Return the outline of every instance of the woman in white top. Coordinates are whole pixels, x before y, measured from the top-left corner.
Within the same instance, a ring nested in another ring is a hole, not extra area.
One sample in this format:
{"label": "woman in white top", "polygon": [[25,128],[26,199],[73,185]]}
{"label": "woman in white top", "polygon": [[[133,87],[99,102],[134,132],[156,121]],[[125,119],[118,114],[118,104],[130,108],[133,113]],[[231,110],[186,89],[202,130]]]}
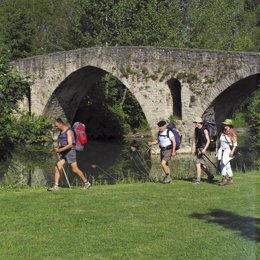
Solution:
{"label": "woman in white top", "polygon": [[222,178],[220,185],[232,184],[233,182],[233,174],[230,162],[234,157],[234,153],[237,146],[237,135],[233,127],[233,123],[231,119],[227,119],[223,122],[223,130],[220,136],[219,141],[219,148],[217,154],[218,159],[220,162],[220,166],[221,170]]}

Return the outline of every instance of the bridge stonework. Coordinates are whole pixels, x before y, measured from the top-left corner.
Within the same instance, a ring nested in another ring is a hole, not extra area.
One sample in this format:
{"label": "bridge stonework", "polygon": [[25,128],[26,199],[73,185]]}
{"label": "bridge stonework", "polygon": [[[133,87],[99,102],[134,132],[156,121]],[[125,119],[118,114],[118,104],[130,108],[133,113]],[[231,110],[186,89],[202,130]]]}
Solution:
{"label": "bridge stonework", "polygon": [[176,116],[181,130],[187,140],[191,137],[193,130],[191,132],[193,119],[197,116],[208,118],[214,118],[218,124],[226,117],[230,116],[233,110],[248,96],[256,89],[260,78],[260,53],[231,52],[204,50],[145,47],[111,47],[107,48],[87,48],[55,53],[18,60],[15,63],[20,73],[24,76],[30,76],[32,83],[30,101],[24,101],[23,110],[30,110],[37,115],[57,116],[64,113],[69,121],[73,121],[78,107],[89,87],[99,81],[105,73],[110,73],[123,83],[131,92],[139,102],[154,135],[157,131],[157,122],[162,119],[167,119],[172,115]]}

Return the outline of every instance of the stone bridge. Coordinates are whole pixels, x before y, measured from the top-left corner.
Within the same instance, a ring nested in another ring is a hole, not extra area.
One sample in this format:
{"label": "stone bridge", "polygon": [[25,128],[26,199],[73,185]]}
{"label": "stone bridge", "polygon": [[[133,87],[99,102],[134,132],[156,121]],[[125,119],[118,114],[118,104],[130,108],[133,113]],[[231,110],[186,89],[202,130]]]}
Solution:
{"label": "stone bridge", "polygon": [[187,141],[192,133],[190,129],[195,115],[210,119],[214,118],[218,124],[224,119],[231,116],[233,111],[240,105],[243,100],[256,90],[260,79],[260,53],[233,52],[206,50],[145,47],[110,47],[108,48],[87,48],[55,53],[18,60],[15,62],[20,73],[24,76],[30,76],[32,83],[30,100],[24,101],[23,108],[38,115],[56,116],[64,114],[71,123],[74,118],[79,104],[91,85],[97,83],[105,73],[109,73],[118,79],[128,88],[138,101],[144,113],[153,133],[157,132],[157,122],[162,119],[168,119],[171,114],[178,119],[179,126]]}

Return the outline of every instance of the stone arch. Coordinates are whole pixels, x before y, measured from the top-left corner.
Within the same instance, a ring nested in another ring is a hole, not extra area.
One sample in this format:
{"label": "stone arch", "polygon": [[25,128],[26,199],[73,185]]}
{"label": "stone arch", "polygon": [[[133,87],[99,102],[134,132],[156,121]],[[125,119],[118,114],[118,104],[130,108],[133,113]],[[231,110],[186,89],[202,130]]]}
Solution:
{"label": "stone arch", "polygon": [[203,119],[215,119],[216,123],[218,124],[226,118],[231,117],[233,113],[247,97],[249,97],[257,88],[260,82],[260,73],[243,78],[237,81],[232,84],[217,96],[206,110],[203,115]]}
{"label": "stone arch", "polygon": [[[108,73],[119,80],[129,91],[133,94],[130,87],[128,86],[127,82],[123,81],[112,73],[107,70],[102,69],[98,67],[90,66],[86,66],[74,71],[63,80],[56,88],[49,99],[44,109],[43,114],[51,118],[56,117],[61,115],[65,115],[69,123],[72,123],[76,114],[79,105],[83,98],[86,94],[89,88],[95,84],[100,81],[103,76]],[[140,104],[138,98],[134,95],[142,110],[147,120],[145,112]]]}
{"label": "stone arch", "polygon": [[181,84],[179,80],[175,78],[171,78],[171,79],[167,81],[167,84],[170,90],[172,98],[173,104],[173,116],[175,116],[178,120],[182,120],[182,106],[181,89]]}

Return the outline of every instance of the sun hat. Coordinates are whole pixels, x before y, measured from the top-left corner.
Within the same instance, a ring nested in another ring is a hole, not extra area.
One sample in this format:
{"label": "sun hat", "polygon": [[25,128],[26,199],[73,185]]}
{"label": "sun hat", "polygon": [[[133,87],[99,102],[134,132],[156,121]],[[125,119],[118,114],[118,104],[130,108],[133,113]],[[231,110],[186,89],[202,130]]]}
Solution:
{"label": "sun hat", "polygon": [[230,119],[225,119],[224,123],[223,121],[222,124],[227,125],[233,125],[233,121]]}
{"label": "sun hat", "polygon": [[196,117],[193,122],[194,123],[203,123],[203,119],[199,117]]}
{"label": "sun hat", "polygon": [[162,120],[157,123],[158,127],[162,127],[162,126],[166,125],[166,121]]}

